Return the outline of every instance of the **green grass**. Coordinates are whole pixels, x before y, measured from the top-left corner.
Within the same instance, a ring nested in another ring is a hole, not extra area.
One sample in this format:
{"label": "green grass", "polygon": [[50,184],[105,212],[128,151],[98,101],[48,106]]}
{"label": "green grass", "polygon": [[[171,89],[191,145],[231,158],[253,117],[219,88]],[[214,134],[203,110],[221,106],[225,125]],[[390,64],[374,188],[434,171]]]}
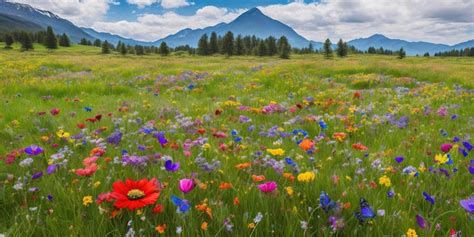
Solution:
{"label": "green grass", "polygon": [[[37,44],[34,51],[20,52],[18,44],[12,50],[0,50],[0,174],[0,234],[11,236],[122,236],[128,231],[127,222],[133,220],[132,228],[146,236],[155,234],[155,225],[167,224],[166,234],[174,237],[177,226],[183,227],[182,236],[327,236],[331,235],[352,236],[401,236],[410,228],[415,229],[419,236],[447,236],[450,229],[461,230],[466,237],[474,234],[469,214],[459,205],[459,201],[473,195],[472,175],[467,172],[472,153],[465,157],[454,148],[450,152],[454,165],[434,163],[435,154],[441,154],[440,145],[451,141],[455,136],[472,143],[474,108],[474,60],[469,58],[438,58],[410,57],[400,60],[392,56],[354,55],[326,60],[320,55],[293,55],[291,60],[253,57],[143,56],[110,54],[102,55],[98,47],[76,46],[50,51]],[[151,214],[152,207],[145,207],[142,214],[125,210],[111,220],[112,203],[82,205],[82,197],[112,191],[112,183],[126,178],[139,179],[157,177],[164,186],[158,200],[165,208],[162,214]],[[82,161],[96,145],[96,139],[106,139],[116,128],[124,134],[119,146],[107,144],[106,152],[98,161],[99,169],[92,177],[79,177],[73,170],[83,167]],[[163,170],[163,159],[151,160],[143,170],[106,161],[106,157],[121,160],[123,149],[135,155],[168,155],[181,164],[181,169],[173,174]],[[294,175],[295,180],[291,181],[272,168],[262,165],[270,158],[284,165],[285,157],[291,157],[298,165],[298,172],[313,172],[316,179],[308,183],[298,181],[296,172],[287,164],[282,171]],[[35,157],[32,166],[22,167],[18,164],[29,155],[20,153],[12,164],[5,164],[8,154],[36,143],[45,149],[45,153]],[[376,210],[384,210],[385,214],[363,225],[359,224],[353,213],[358,210],[361,196]],[[67,146],[71,151],[66,158],[67,162],[54,173],[35,180],[30,179],[31,175],[63,160],[52,160],[51,156]],[[150,135],[138,134],[145,124],[164,132],[169,142],[178,144],[179,148],[163,147]],[[304,137],[290,134],[296,129],[304,129],[316,143],[317,153],[308,154],[295,143]],[[327,213],[318,208],[320,191],[326,191],[331,198],[347,208]],[[262,194],[250,177],[254,175],[265,175],[267,181],[276,181],[279,189],[271,194]],[[416,178],[401,172],[407,166],[420,167],[423,162],[425,167],[449,169],[450,178],[428,171],[420,172]],[[193,176],[208,186],[204,189],[197,187],[185,196],[178,189],[178,180]],[[186,215],[178,214],[169,197],[173,194],[190,201],[192,208]],[[220,167],[209,173],[202,170],[194,161],[199,154],[209,162],[220,161]],[[183,142],[208,137],[209,148],[199,145],[190,148],[191,157],[184,156]],[[407,128],[399,128],[385,119],[388,113],[398,119],[406,115],[409,119]],[[328,216],[340,217],[346,225],[336,232],[331,231]],[[60,139],[55,133],[61,129],[73,135],[82,134],[85,138],[71,141]],[[266,114],[261,112],[263,107],[276,102],[285,111]],[[415,223],[416,214],[422,215],[432,227],[423,230]],[[194,206],[206,202],[212,210],[212,218],[197,210]],[[273,127],[290,135],[261,136]],[[282,148],[285,156],[271,156],[265,148]],[[423,190],[436,197],[435,205],[429,204],[422,196]],[[264,217],[253,230],[248,228],[259,211]],[[179,113],[191,121],[203,121],[184,128]],[[331,136],[337,132],[346,132],[347,138],[340,143]],[[384,174],[391,179],[391,188],[379,184],[379,180]],[[92,123],[84,121],[98,114],[104,115],[100,122]],[[366,152],[351,148],[357,142],[369,147]],[[24,189],[16,190],[12,187],[26,176]],[[224,219],[229,219],[233,225],[233,232],[225,231]],[[214,138],[212,131],[224,131],[228,138]],[[220,182],[230,182],[233,189],[219,190]],[[236,143],[230,133],[234,128],[243,141]],[[235,165],[251,161],[252,167],[238,170]],[[442,117],[436,112],[444,105],[449,115]],[[241,115],[252,119],[249,123],[238,122]],[[49,111],[54,108],[60,109],[60,115],[52,116]],[[322,119],[329,126],[323,131],[318,123]],[[399,164],[394,161],[395,156],[404,156],[405,160]],[[308,230],[301,229],[301,221],[308,221]],[[396,195],[388,199],[387,193],[392,188]],[[196,134],[196,129],[206,129],[205,135]],[[208,222],[207,231],[201,230],[202,222]],[[236,196],[241,201],[239,206],[232,204]],[[28,192],[31,187],[39,187],[39,192]],[[295,190],[291,196],[286,191],[287,186]],[[85,123],[88,129],[82,130],[76,126]],[[356,91],[362,95],[359,99],[353,98]],[[53,196],[53,202],[46,199],[49,194]],[[84,107],[92,107],[92,112],[85,111]],[[430,108],[431,112],[424,115],[425,108]],[[217,109],[223,112],[219,115],[214,114]],[[463,147],[458,141],[452,145]],[[444,137],[439,130],[447,131]]]}

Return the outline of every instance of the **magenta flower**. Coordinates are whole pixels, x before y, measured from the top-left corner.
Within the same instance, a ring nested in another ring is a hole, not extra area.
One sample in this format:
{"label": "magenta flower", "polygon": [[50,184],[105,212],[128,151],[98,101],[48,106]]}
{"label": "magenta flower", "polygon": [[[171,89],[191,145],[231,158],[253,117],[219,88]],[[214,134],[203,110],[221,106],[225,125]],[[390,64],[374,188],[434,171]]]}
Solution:
{"label": "magenta flower", "polygon": [[472,196],[468,199],[462,200],[460,201],[460,205],[468,212],[472,214],[474,214],[474,196]]}
{"label": "magenta flower", "polygon": [[186,194],[187,193],[193,190],[195,186],[194,181],[191,179],[181,179],[179,182],[179,187],[180,191],[181,191]]}
{"label": "magenta flower", "polygon": [[451,144],[447,143],[443,144],[441,146],[441,151],[445,153],[449,152],[451,150],[453,146]]}
{"label": "magenta flower", "polygon": [[44,152],[43,148],[40,147],[36,145],[31,145],[27,147],[24,150],[25,153],[29,155],[35,156],[40,154]]}
{"label": "magenta flower", "polygon": [[261,184],[257,186],[260,190],[261,191],[265,193],[270,193],[274,191],[276,188],[277,190],[277,183],[273,181],[269,182],[266,182]]}

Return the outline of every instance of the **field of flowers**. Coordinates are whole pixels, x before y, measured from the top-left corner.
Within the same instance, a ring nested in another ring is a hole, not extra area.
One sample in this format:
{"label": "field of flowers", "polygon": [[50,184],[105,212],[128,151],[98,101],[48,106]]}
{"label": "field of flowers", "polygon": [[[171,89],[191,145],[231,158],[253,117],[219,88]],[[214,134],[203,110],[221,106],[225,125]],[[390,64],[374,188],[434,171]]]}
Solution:
{"label": "field of flowers", "polygon": [[175,56],[141,56],[100,55],[97,48],[80,46],[49,52],[38,47],[34,52],[0,51],[0,234],[7,236],[329,236],[474,236],[474,59],[407,58],[400,60],[387,56],[353,56],[343,59],[324,60],[321,56],[295,56],[290,60],[248,57],[242,58]]}

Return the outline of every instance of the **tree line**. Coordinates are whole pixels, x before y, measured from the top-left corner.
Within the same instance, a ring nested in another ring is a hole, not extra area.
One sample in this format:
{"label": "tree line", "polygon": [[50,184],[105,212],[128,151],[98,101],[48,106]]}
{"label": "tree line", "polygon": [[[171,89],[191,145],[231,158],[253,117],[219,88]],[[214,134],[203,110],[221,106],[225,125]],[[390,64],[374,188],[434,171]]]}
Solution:
{"label": "tree line", "polygon": [[16,31],[8,32],[4,33],[2,38],[5,43],[5,49],[11,49],[11,46],[16,42],[20,43],[21,49],[25,51],[34,49],[33,44],[36,43],[43,44],[46,48],[51,49],[57,49],[58,46],[65,47],[71,47],[71,42],[69,38],[65,33],[61,35],[56,35],[53,30],[49,25],[45,31],[32,32],[20,31]]}
{"label": "tree line", "polygon": [[207,34],[203,34],[198,41],[198,46],[195,53],[202,56],[206,56],[218,54],[222,54],[228,56],[252,55],[259,56],[273,56],[277,55],[281,58],[286,59],[290,58],[291,46],[285,36],[280,37],[278,40],[272,36],[268,37],[265,39],[257,38],[255,35],[251,36],[245,36],[239,35],[235,38],[233,32],[228,31],[224,36],[218,36],[216,32],[211,33],[210,38]]}
{"label": "tree line", "polygon": [[[474,47],[468,48],[470,47],[464,49],[456,50],[458,49],[454,49],[449,51],[435,53],[434,56],[437,57],[474,57]],[[429,56],[429,54],[427,55],[425,54],[424,56]]]}

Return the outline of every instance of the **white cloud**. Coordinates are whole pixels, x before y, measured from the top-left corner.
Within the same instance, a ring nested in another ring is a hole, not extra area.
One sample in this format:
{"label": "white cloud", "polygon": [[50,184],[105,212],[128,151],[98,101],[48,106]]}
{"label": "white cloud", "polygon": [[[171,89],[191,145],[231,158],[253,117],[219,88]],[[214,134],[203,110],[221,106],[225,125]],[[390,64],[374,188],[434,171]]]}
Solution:
{"label": "white cloud", "polygon": [[153,4],[159,2],[159,0],[127,0],[127,2],[128,4],[137,5],[137,7],[141,8],[152,5]]}
{"label": "white cloud", "polygon": [[118,4],[118,2],[111,0],[14,0],[17,2],[28,4],[36,8],[50,11],[60,16],[69,20],[75,24],[81,26],[88,26],[99,20],[103,19],[109,8],[109,4]]}
{"label": "white cloud", "polygon": [[195,4],[193,2],[189,2],[186,0],[161,0],[161,6],[166,9],[176,8],[193,5]]}
{"label": "white cloud", "polygon": [[152,5],[156,3],[160,3],[161,7],[165,9],[170,9],[183,7],[187,6],[194,5],[194,3],[187,0],[127,0],[127,3],[130,4],[135,5],[140,8],[144,8],[144,7]]}
{"label": "white cloud", "polygon": [[390,0],[323,0],[318,3],[304,3],[304,1],[297,0],[287,4],[278,4],[259,7],[266,15],[292,26],[296,31],[309,39],[320,41],[329,38],[334,41],[340,38],[351,39],[370,36],[375,33],[380,33],[390,37],[418,41],[427,41],[452,44],[474,38],[474,1],[470,0],[400,0],[396,1]]}
{"label": "white cloud", "polygon": [[173,34],[185,28],[201,28],[217,24],[223,22],[230,22],[245,11],[241,9],[237,10],[229,10],[226,8],[220,8],[213,6],[207,6],[197,10],[194,15],[179,15],[173,11],[169,11],[163,14],[144,14],[139,16],[136,21],[128,21],[108,22],[100,21],[93,24],[92,27],[99,31],[104,31],[140,40],[149,41],[154,41],[170,34]]}

